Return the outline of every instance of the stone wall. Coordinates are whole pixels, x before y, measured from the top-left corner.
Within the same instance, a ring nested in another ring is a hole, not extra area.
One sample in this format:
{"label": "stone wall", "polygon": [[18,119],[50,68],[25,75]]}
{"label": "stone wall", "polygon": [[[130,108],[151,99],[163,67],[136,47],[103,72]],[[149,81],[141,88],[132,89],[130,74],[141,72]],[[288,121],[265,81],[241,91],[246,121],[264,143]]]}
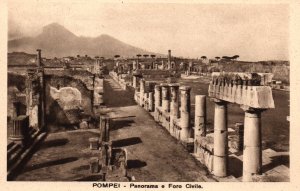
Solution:
{"label": "stone wall", "polygon": [[[48,126],[51,127],[51,125],[76,125],[80,122],[82,114],[86,116],[93,116],[93,108],[92,104],[93,92],[87,88],[85,84],[79,80],[73,78],[68,76],[45,76],[46,88],[46,114]],[[64,99],[59,99],[54,96],[62,96],[63,94]]]}

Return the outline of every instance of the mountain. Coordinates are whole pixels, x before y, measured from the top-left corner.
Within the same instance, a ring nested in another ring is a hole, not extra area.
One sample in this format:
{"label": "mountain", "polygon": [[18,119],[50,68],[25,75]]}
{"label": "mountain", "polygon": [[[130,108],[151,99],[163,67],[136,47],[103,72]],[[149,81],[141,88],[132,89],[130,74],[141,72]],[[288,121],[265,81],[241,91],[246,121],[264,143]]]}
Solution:
{"label": "mountain", "polygon": [[126,57],[131,57],[137,54],[155,54],[162,57],[162,54],[158,54],[147,51],[127,44],[108,35],[104,34],[94,38],[86,37],[79,37],[74,34],[64,27],[57,23],[53,23],[43,27],[42,33],[34,37],[26,37],[12,40],[8,41],[8,52],[20,52],[35,53],[36,49],[42,49],[42,55],[46,57],[58,57],[71,56],[82,55],[112,57],[117,54]]}

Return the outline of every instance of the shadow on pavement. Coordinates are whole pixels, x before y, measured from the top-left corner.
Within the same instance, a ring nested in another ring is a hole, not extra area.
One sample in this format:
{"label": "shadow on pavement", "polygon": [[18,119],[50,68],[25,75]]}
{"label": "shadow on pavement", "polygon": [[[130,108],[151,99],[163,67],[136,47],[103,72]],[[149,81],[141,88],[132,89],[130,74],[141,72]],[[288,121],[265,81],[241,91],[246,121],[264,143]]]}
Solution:
{"label": "shadow on pavement", "polygon": [[73,181],[97,181],[102,180],[102,175],[98,174],[97,175],[93,175],[86,177],[80,178]]}
{"label": "shadow on pavement", "polygon": [[131,124],[135,122],[133,121],[135,120],[129,119],[125,120],[113,120],[111,129],[110,130],[112,131],[120,129],[127,126],[131,126]]}
{"label": "shadow on pavement", "polygon": [[63,138],[61,139],[49,140],[44,142],[41,146],[40,149],[46,149],[44,148],[54,147],[66,145],[69,141],[68,139]]}
{"label": "shadow on pavement", "polygon": [[228,167],[229,175],[233,175],[234,177],[238,178],[242,176],[243,164],[243,162],[237,158],[235,157],[229,157],[228,160]]}
{"label": "shadow on pavement", "polygon": [[141,168],[147,165],[147,163],[143,161],[137,160],[128,160],[127,163],[127,168],[130,169],[137,168]]}
{"label": "shadow on pavement", "polygon": [[34,170],[47,167],[57,165],[59,165],[71,162],[78,160],[78,158],[76,157],[69,157],[65,158],[56,160],[49,161],[42,163],[34,165],[29,167],[25,167],[23,172],[33,171]]}
{"label": "shadow on pavement", "polygon": [[280,165],[284,165],[288,167],[289,167],[289,155],[281,155],[279,156],[275,156],[271,157],[271,163],[267,164],[262,167],[262,172],[266,172]]}
{"label": "shadow on pavement", "polygon": [[108,107],[123,107],[128,106],[137,105],[134,100],[134,91],[130,90],[123,90],[114,88],[113,85],[114,85],[115,87],[116,83],[113,79],[109,78],[111,79],[106,79],[104,82],[104,87],[105,91],[104,98],[105,105]]}
{"label": "shadow on pavement", "polygon": [[112,144],[113,147],[121,147],[133,145],[137,144],[142,143],[142,140],[138,137],[132,137],[130,138],[122,139],[113,141]]}

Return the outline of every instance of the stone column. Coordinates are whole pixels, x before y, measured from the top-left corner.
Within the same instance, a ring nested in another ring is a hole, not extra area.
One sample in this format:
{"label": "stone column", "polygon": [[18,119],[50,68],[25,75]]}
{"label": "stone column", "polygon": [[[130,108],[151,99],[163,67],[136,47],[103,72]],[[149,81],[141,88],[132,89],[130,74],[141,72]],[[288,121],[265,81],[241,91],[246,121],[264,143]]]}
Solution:
{"label": "stone column", "polygon": [[151,112],[155,111],[154,110],[154,97],[153,92],[149,92],[148,96],[149,96],[148,100],[149,106],[148,110]]}
{"label": "stone column", "polygon": [[206,96],[204,95],[196,95],[195,98],[195,121],[194,126],[195,124],[194,131],[194,140],[195,146],[194,144],[195,152],[196,154],[197,152],[197,147],[198,143],[201,139],[201,137],[205,137],[206,135]]}
{"label": "stone column", "polygon": [[170,105],[169,98],[169,93],[168,84],[164,83],[161,84],[162,90],[162,110],[165,112],[169,112]]}
{"label": "stone column", "polygon": [[244,141],[243,162],[243,181],[253,181],[252,179],[252,175],[254,175],[261,174],[262,162],[262,146],[261,141],[262,143],[261,130],[261,114],[262,110],[258,109],[247,109],[246,111],[245,109],[244,130]]}
{"label": "stone column", "polygon": [[140,106],[144,107],[143,106],[144,95],[145,89],[145,80],[144,79],[140,79],[140,98],[139,102]]}
{"label": "stone column", "polygon": [[178,89],[180,89],[181,98],[180,117],[180,128],[181,126],[180,139],[182,141],[187,141],[191,136],[190,117],[190,92],[191,88],[188,86],[182,86]]}
{"label": "stone column", "polygon": [[228,143],[227,116],[227,102],[216,99],[214,99],[215,105],[214,127],[214,148],[213,169],[213,173],[214,175],[219,177],[223,177],[227,176],[227,172],[228,150]]}
{"label": "stone column", "polygon": [[107,116],[100,116],[100,140],[101,144],[103,142],[108,142],[110,139],[109,135],[110,131],[110,118]]}
{"label": "stone column", "polygon": [[12,119],[13,125],[11,128],[9,132],[9,139],[16,143],[22,145],[20,146],[25,146],[23,145],[27,143],[24,141],[28,134],[29,128],[29,117],[25,115],[21,115],[17,117]]}
{"label": "stone column", "polygon": [[155,100],[153,101],[155,101],[154,105],[155,111],[155,116],[154,114],[155,118],[156,122],[158,119],[158,108],[161,107],[161,86],[159,85],[155,85],[155,93],[154,97],[155,95]]}
{"label": "stone column", "polygon": [[133,62],[133,70],[137,70],[137,65],[138,63],[134,61]]}
{"label": "stone column", "polygon": [[171,83],[173,84],[169,84],[170,88],[170,132],[172,136],[174,133],[174,119],[177,119],[178,117],[179,112],[178,97],[179,84],[177,84]]}
{"label": "stone column", "polygon": [[37,61],[36,59],[37,66],[41,66],[42,64],[41,59],[42,61],[41,53],[41,49],[37,49],[36,52],[37,50]]}
{"label": "stone column", "polygon": [[133,87],[136,88],[137,86],[137,76],[134,76],[133,74]]}

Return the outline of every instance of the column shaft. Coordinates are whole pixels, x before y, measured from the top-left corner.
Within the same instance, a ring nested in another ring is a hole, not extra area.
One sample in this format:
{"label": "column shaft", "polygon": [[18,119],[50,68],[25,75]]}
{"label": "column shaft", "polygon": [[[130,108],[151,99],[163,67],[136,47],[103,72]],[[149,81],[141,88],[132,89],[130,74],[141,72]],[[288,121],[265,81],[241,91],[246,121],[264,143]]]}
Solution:
{"label": "column shaft", "polygon": [[195,144],[194,146],[195,150],[195,154],[197,151],[197,147],[198,143],[201,139],[201,137],[205,137],[206,135],[206,96],[204,95],[196,95],[195,98],[195,121],[194,126],[195,124],[194,131],[194,138]]}
{"label": "column shaft", "polygon": [[161,89],[160,85],[155,85],[155,98],[154,103],[155,101],[154,105],[155,113],[154,117],[155,115],[155,119],[157,122],[158,118],[158,109],[161,105]]}
{"label": "column shaft", "polygon": [[140,106],[143,106],[144,95],[145,89],[145,82],[142,78],[140,81],[140,98],[139,102]]}
{"label": "column shaft", "polygon": [[213,172],[215,176],[222,177],[227,176],[227,168],[228,152],[228,148],[227,117],[227,103],[225,102],[215,102],[215,106],[214,127],[214,151],[213,168]]}
{"label": "column shaft", "polygon": [[262,143],[261,134],[261,112],[259,111],[255,111],[251,112],[247,111],[245,112],[244,129],[244,142],[243,163],[243,181],[252,181],[252,175],[261,173],[262,161],[262,150],[261,141]]}
{"label": "column shaft", "polygon": [[182,86],[183,87],[180,87],[181,95],[181,99],[180,118],[180,128],[181,126],[180,139],[183,141],[187,141],[191,134],[190,119],[190,92],[191,88],[187,86]]}

